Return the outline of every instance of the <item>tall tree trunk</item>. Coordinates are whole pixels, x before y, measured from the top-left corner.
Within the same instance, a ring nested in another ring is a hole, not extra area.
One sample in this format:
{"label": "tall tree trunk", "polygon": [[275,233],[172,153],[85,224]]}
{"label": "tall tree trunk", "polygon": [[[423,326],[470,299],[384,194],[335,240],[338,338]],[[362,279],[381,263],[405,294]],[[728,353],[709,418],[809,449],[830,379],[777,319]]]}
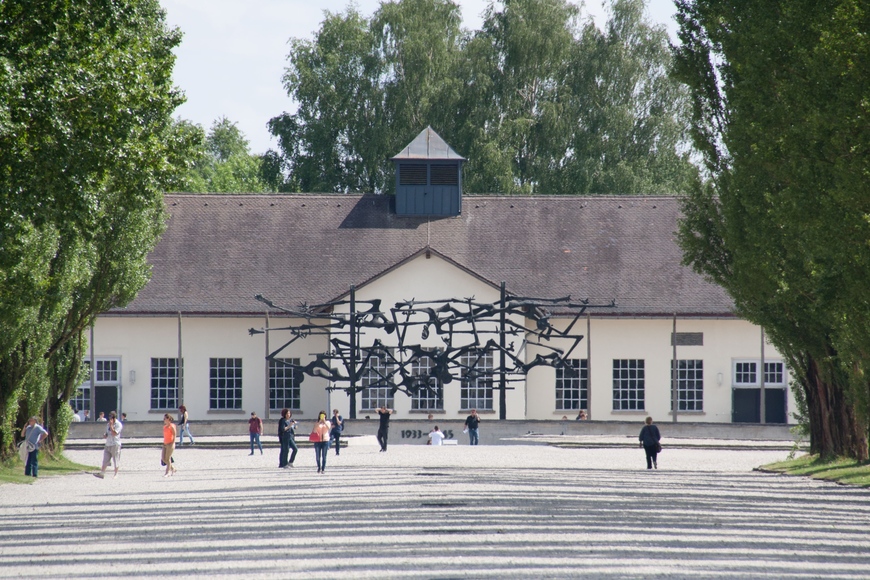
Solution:
{"label": "tall tree trunk", "polygon": [[805,359],[805,376],[802,382],[809,414],[810,440],[810,452],[824,459],[829,459],[840,456],[863,460],[868,460],[868,438],[862,422],[858,418],[854,405],[849,403],[847,395],[848,385],[843,374],[828,363],[820,363],[815,357],[808,355]]}
{"label": "tall tree trunk", "polygon": [[83,331],[79,331],[74,335],[58,349],[54,351],[48,360],[49,390],[47,412],[45,418],[46,425],[49,435],[45,442],[45,446],[48,453],[54,454],[62,451],[63,444],[67,436],[72,413],[69,407],[69,401],[81,383],[80,376],[83,356],[86,346]]}

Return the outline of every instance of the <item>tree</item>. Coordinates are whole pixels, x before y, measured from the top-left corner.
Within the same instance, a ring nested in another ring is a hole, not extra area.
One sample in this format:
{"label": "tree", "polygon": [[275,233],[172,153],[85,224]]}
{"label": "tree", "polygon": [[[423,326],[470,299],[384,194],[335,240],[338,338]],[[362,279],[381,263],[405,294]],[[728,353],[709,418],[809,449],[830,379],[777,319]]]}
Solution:
{"label": "tree", "polygon": [[357,191],[392,192],[394,181],[388,160],[429,124],[469,161],[465,168],[465,189],[480,192],[558,194],[617,193],[657,193],[686,191],[698,174],[689,158],[687,92],[667,75],[671,60],[665,31],[644,19],[644,0],[615,0],[606,34],[590,22],[579,28],[580,9],[566,0],[506,0],[501,7],[491,3],[480,31],[472,33],[461,29],[459,6],[447,0],[401,0],[386,3],[368,20],[352,8],[343,14],[328,14],[313,41],[293,40],[285,82],[288,93],[299,105],[297,112],[273,118],[270,124],[293,180],[303,191]]}
{"label": "tree", "polygon": [[251,155],[248,141],[236,124],[225,117],[215,120],[206,136],[201,126],[185,121],[177,121],[178,129],[190,135],[192,139],[198,146],[191,163],[192,167],[185,177],[185,182],[179,191],[198,193],[257,193],[277,191],[280,186],[280,168],[273,167],[271,157]]}
{"label": "tree", "polygon": [[184,99],[171,85],[172,51],[180,41],[180,32],[166,28],[164,14],[155,0],[94,0],[83,4],[54,0],[0,3],[0,229],[0,370],[0,458],[8,457],[16,427],[29,415],[42,413],[54,442],[62,441],[72,386],[77,385],[84,346],[83,333],[98,313],[128,303],[148,279],[147,253],[153,248],[165,224],[162,192],[173,187],[190,150],[190,137],[174,128],[170,114]]}
{"label": "tree", "polygon": [[798,398],[804,403],[811,436],[811,452],[827,457],[838,455],[868,459],[868,382],[865,374],[870,353],[870,306],[865,293],[870,281],[870,207],[870,130],[868,123],[867,80],[870,76],[870,12],[866,1],[852,0],[770,2],[706,0],[678,0],[681,47],[676,49],[677,76],[689,86],[694,106],[693,136],[712,178],[708,186],[696,189],[687,201],[680,236],[687,262],[722,286],[733,296],[738,313],[764,328],[795,374]]}

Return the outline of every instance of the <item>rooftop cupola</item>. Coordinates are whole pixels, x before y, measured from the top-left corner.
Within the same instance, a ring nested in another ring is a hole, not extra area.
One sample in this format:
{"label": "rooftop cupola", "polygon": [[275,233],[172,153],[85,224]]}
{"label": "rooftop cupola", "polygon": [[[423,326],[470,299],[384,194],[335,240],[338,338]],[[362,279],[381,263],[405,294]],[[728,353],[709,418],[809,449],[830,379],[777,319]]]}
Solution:
{"label": "rooftop cupola", "polygon": [[462,175],[461,168],[465,158],[457,154],[431,127],[427,127],[408,145],[399,153],[391,159],[396,165],[396,214],[408,216],[455,216],[461,214]]}

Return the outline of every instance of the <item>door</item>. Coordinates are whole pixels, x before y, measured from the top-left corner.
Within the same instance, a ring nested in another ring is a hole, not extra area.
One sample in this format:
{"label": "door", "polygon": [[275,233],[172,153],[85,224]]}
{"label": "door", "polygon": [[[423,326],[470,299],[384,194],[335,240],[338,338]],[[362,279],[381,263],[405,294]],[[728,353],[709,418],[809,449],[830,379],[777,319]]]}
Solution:
{"label": "door", "polygon": [[[732,392],[732,423],[760,423],[760,388],[735,388]],[[765,388],[765,423],[782,424],[787,423],[786,402],[786,390],[782,388]]]}
{"label": "door", "polygon": [[110,412],[118,410],[118,386],[98,386],[95,387],[95,403],[96,407],[92,413],[92,418],[96,419],[101,411],[107,419]]}
{"label": "door", "polygon": [[732,423],[760,423],[760,389],[744,388],[736,388],[732,390]]}

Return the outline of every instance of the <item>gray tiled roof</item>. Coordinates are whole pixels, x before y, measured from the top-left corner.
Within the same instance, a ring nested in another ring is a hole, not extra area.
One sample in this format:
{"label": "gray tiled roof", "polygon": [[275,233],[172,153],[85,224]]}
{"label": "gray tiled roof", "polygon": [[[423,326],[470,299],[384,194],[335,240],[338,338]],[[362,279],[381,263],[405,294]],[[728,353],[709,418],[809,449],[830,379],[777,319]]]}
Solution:
{"label": "gray tiled roof", "polygon": [[465,196],[461,216],[428,220],[424,217],[398,217],[390,211],[391,195],[196,195],[174,194],[165,196],[170,218],[167,231],[151,256],[153,278],[128,307],[113,312],[133,314],[263,314],[264,306],[252,298],[260,293],[282,306],[323,303],[346,293],[352,284],[358,287],[428,247],[495,286],[504,280],[509,294],[552,298],[569,295],[576,299],[590,298],[594,303],[618,302],[609,315],[732,316],[732,302],[723,290],[681,265],[681,253],[674,240],[680,202],[672,197],[560,197]]}

